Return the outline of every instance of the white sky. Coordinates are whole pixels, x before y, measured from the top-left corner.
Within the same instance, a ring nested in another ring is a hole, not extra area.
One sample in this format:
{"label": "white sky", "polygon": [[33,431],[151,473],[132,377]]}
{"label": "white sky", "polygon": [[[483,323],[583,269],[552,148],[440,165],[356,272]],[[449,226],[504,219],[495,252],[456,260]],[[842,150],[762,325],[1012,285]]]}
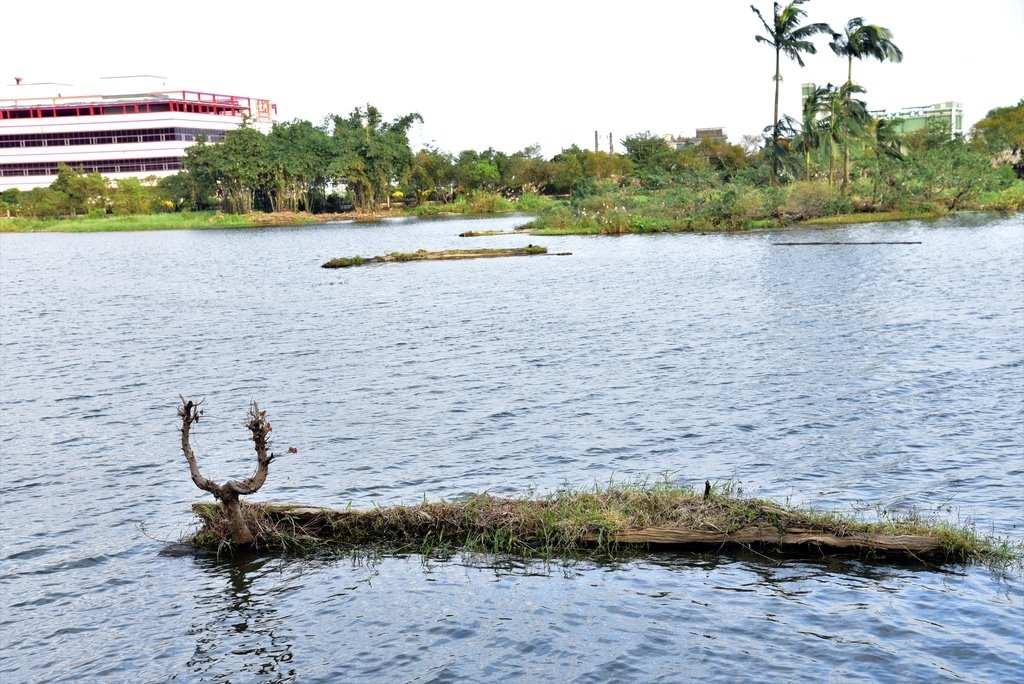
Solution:
{"label": "white sky", "polygon": [[[0,13],[0,98],[9,97],[14,75],[26,80],[80,83],[101,76],[149,73],[167,76],[181,88],[269,98],[278,104],[280,121],[301,117],[318,123],[328,113],[347,114],[356,106],[374,103],[388,119],[416,110],[426,121],[412,132],[414,147],[430,142],[450,152],[491,147],[511,153],[538,142],[547,157],[572,144],[592,148],[595,129],[605,149],[610,131],[616,143],[628,134],[644,131],[693,135],[694,128],[723,126],[733,143],[771,123],[774,67],[772,49],[753,40],[762,28],[745,0],[699,2],[520,0],[500,4],[483,0],[360,2],[181,0],[175,2],[20,0],[4,3]],[[952,100],[963,102],[967,128],[993,107],[1016,104],[1024,95],[1024,0],[810,0],[807,21],[827,21],[838,29],[855,15],[891,29],[905,56],[902,64],[854,63],[854,79],[866,87],[869,107],[890,109]],[[845,64],[819,39],[819,53],[805,57],[806,69],[786,59],[783,64],[782,112],[798,115],[801,82],[838,83],[845,79]],[[760,0],[756,4],[769,17],[772,2]]]}

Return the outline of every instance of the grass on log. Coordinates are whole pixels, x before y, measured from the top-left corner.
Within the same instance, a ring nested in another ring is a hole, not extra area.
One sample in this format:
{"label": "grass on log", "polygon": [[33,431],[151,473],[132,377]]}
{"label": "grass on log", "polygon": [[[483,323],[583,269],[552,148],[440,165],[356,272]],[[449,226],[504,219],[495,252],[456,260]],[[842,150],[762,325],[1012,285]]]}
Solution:
{"label": "grass on log", "polygon": [[359,256],[335,258],[323,264],[322,268],[344,268],[366,264],[417,261],[451,260],[539,255],[548,253],[547,247],[531,244],[524,247],[504,248],[488,248],[464,250],[460,249],[429,251],[422,249],[415,252],[392,252],[388,254],[366,258]]}
{"label": "grass on log", "polygon": [[[596,488],[592,491],[564,489],[544,497],[500,498],[483,493],[455,502],[441,501],[364,510],[341,510],[277,504],[243,504],[243,513],[256,538],[253,545],[257,550],[305,554],[372,548],[384,552],[448,552],[453,550],[543,558],[596,554],[601,555],[658,542],[648,534],[660,529],[719,538],[723,534],[736,540],[716,541],[716,546],[742,543],[752,530],[768,531],[769,542],[759,539],[757,546],[780,546],[796,532],[799,540],[785,542],[786,547],[815,547],[821,538],[856,540],[854,552],[959,563],[1006,564],[1021,560],[1024,550],[1020,543],[979,535],[969,526],[960,527],[913,517],[896,518],[886,514],[877,523],[862,522],[841,514],[788,507],[769,500],[732,496],[728,485],[707,499],[687,487],[664,482],[651,485],[644,482]],[[193,508],[205,524],[190,541],[194,546],[215,549],[230,547],[230,528],[219,504],[194,504]],[[873,546],[871,539],[880,535],[908,540],[910,550]]]}

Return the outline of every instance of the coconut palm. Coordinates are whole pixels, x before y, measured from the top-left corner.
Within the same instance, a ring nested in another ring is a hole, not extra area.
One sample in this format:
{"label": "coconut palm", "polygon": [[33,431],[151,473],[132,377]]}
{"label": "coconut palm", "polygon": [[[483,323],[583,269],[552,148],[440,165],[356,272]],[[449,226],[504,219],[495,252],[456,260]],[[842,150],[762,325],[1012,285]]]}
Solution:
{"label": "coconut palm", "polygon": [[835,184],[837,148],[848,149],[849,141],[866,133],[872,121],[865,102],[852,96],[865,92],[864,88],[848,82],[837,88],[829,84],[826,88],[827,92],[821,103],[824,116],[822,124],[829,147],[829,182]]}
{"label": "coconut palm", "polygon": [[815,54],[816,48],[810,39],[815,35],[825,33],[836,34],[826,23],[815,23],[804,26],[800,25],[807,13],[800,7],[808,0],[793,0],[788,5],[782,6],[777,2],[773,5],[773,22],[769,24],[758,9],[751,4],[752,11],[758,16],[765,28],[767,35],[755,35],[756,41],[766,43],[775,50],[775,88],[772,145],[772,183],[777,185],[779,158],[776,153],[779,148],[779,91],[781,78],[781,55],[784,53],[803,67],[802,53]]}
{"label": "coconut palm", "polygon": [[[852,84],[852,59],[874,58],[880,61],[902,62],[903,53],[892,41],[892,33],[889,29],[876,25],[866,24],[863,18],[857,17],[848,21],[842,34],[834,33],[834,39],[829,45],[835,54],[848,59],[848,71],[847,84]],[[843,188],[847,186],[849,178],[849,151],[848,146],[844,151]]]}
{"label": "coconut palm", "polygon": [[811,159],[813,152],[821,146],[824,134],[821,122],[818,117],[823,110],[825,101],[830,97],[829,87],[816,87],[804,98],[799,133],[794,139],[791,148],[803,154],[803,174],[805,180],[811,180]]}
{"label": "coconut palm", "polygon": [[870,154],[874,159],[874,178],[872,194],[875,199],[879,201],[879,182],[882,178],[884,159],[902,160],[906,159],[906,151],[901,137],[898,132],[898,120],[888,119],[873,119],[867,128],[867,136]]}

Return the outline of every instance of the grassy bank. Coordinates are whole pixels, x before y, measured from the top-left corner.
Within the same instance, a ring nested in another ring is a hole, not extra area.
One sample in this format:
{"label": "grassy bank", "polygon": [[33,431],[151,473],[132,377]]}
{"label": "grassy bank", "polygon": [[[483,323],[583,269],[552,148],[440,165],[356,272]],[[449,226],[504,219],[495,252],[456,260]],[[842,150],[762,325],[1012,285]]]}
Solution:
{"label": "grassy bank", "polygon": [[244,215],[228,214],[217,212],[184,212],[140,215],[61,218],[36,219],[32,218],[0,218],[0,232],[107,232],[246,227],[255,224]]}
{"label": "grassy bank", "polygon": [[[589,196],[539,207],[535,219],[524,229],[533,235],[613,235],[676,232],[722,232],[778,228],[799,224],[832,225],[936,218],[951,213],[941,201],[918,197],[894,207],[868,199],[869,194],[844,193],[838,188],[819,181],[798,181],[779,187],[759,186],[737,183],[699,188],[676,186],[656,189],[628,186],[605,185]],[[1009,187],[977,194],[972,201],[958,207],[962,210],[1018,211],[1024,209],[1024,182],[1019,181]]]}
{"label": "grassy bank", "polygon": [[112,215],[38,219],[20,217],[8,218],[0,217],[0,232],[65,232],[70,233],[172,230],[217,229],[304,225],[334,221],[378,220],[382,218],[401,215],[399,210],[389,211],[382,210],[378,212],[351,212],[331,214],[313,214],[301,212],[286,212],[235,214],[219,212],[186,212],[116,216]]}
{"label": "grassy bank", "polygon": [[[384,552],[431,552],[457,550],[536,557],[553,557],[612,553],[630,547],[703,545],[713,550],[728,544],[764,548],[801,549],[814,555],[831,550],[870,556],[890,556],[958,563],[1008,564],[1022,559],[1022,544],[980,535],[970,527],[881,513],[876,522],[864,522],[843,514],[790,507],[769,500],[734,496],[728,486],[701,495],[690,488],[665,482],[606,486],[589,491],[566,489],[541,498],[500,498],[481,493],[457,502],[440,501],[359,511],[269,504],[246,504],[242,511],[256,537],[255,548],[266,551],[309,553],[345,551],[368,547]],[[219,504],[196,504],[193,508],[204,524],[190,541],[196,547],[216,549],[230,547],[230,529]]]}
{"label": "grassy bank", "polygon": [[945,215],[949,212],[934,210],[913,210],[907,211],[852,212],[847,214],[802,219],[799,223],[805,225],[834,226],[868,223],[874,223],[898,221],[935,219]]}

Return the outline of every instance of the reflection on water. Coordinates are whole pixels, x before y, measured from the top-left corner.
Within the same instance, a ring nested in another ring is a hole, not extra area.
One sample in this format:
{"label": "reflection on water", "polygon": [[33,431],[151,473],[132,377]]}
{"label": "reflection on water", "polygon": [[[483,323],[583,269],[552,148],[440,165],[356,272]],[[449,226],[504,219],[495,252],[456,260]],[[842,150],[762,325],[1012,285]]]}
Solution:
{"label": "reflection on water", "polygon": [[[338,506],[382,505],[484,490],[504,495],[665,474],[679,483],[735,479],[751,493],[817,505],[921,511],[1021,539],[1024,482],[1024,231],[1017,217],[969,216],[934,222],[845,227],[829,233],[836,240],[919,240],[922,244],[801,248],[772,246],[806,232],[544,239],[545,246],[573,257],[369,267],[341,273],[318,268],[330,256],[464,246],[463,230],[510,228],[520,218],[408,221],[373,225],[115,235],[0,235],[0,514],[1,681],[558,681],[913,680],[1005,681],[1023,670],[1020,572],[999,576],[979,568],[929,569],[833,559],[811,561],[746,554],[656,554],[553,565],[483,557],[294,560],[176,556],[147,535],[173,542],[189,529],[189,504],[200,499],[177,449],[176,396],[206,397],[207,412],[194,437],[203,472],[220,481],[252,472],[251,446],[240,423],[251,398],[270,412],[281,445],[297,445],[299,454],[277,460],[260,498]],[[486,246],[519,245],[531,237],[488,237]]]}
{"label": "reflection on water", "polygon": [[294,636],[289,637],[273,605],[273,594],[253,596],[253,583],[275,569],[279,562],[257,558],[220,559],[207,557],[197,557],[194,562],[198,569],[223,585],[220,591],[196,593],[194,613],[202,618],[191,625],[189,633],[195,641],[195,652],[185,665],[189,673],[197,675],[232,671],[240,677],[271,675],[273,681],[294,680],[298,672],[288,665],[292,661]]}

